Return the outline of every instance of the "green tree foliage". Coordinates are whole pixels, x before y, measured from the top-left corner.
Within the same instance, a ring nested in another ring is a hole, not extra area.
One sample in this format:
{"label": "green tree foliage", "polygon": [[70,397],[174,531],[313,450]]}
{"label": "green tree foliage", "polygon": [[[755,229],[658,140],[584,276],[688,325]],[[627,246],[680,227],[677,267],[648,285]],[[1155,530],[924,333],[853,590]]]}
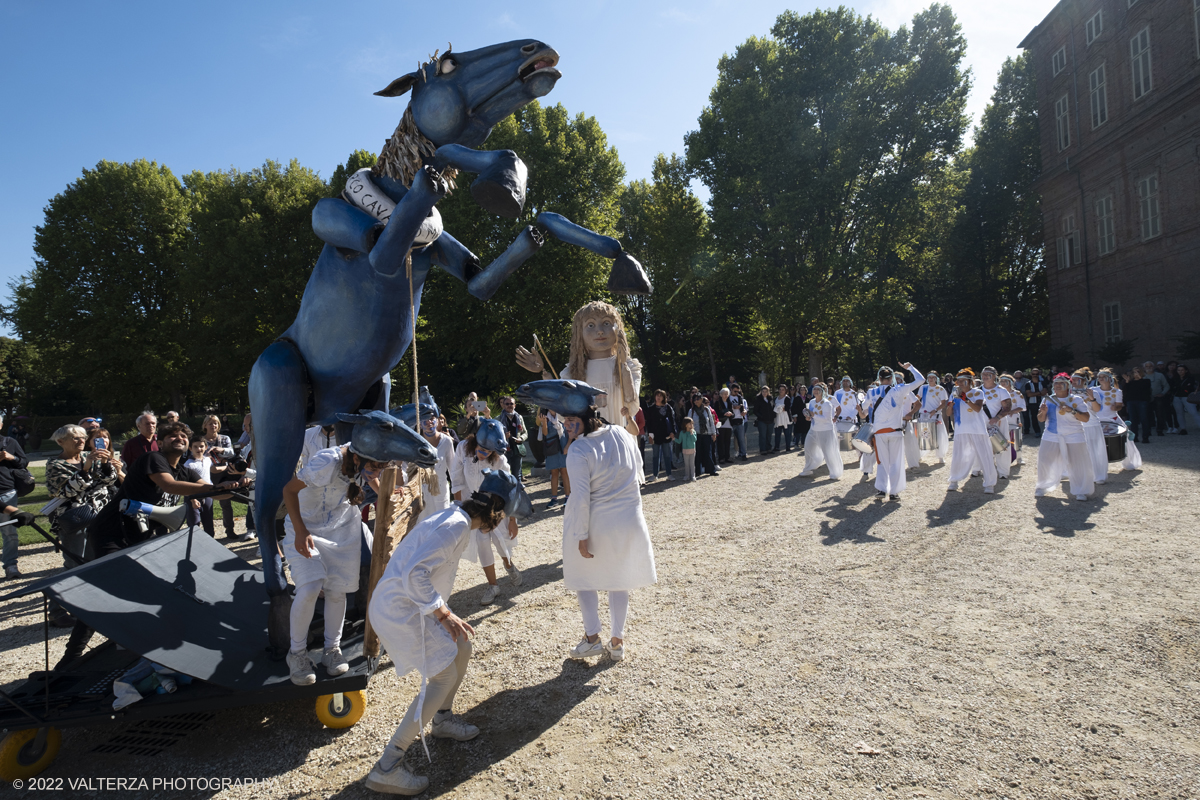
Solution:
{"label": "green tree foliage", "polygon": [[10,420],[16,409],[27,405],[37,377],[37,354],[35,348],[25,342],[5,337],[0,337],[0,415],[5,420]]}
{"label": "green tree foliage", "polygon": [[[182,285],[194,309],[188,320],[185,348],[197,401],[229,400],[241,408],[251,366],[266,346],[286,330],[295,318],[307,280],[324,244],[312,232],[311,213],[316,202],[330,193],[330,187],[313,171],[293,160],[285,167],[271,160],[249,173],[234,169],[204,174],[195,171],[183,179],[192,208]],[[361,160],[359,151],[351,155],[350,166]],[[349,165],[338,170],[344,177]]]}
{"label": "green tree foliage", "polygon": [[189,200],[171,170],[143,159],[126,165],[102,160],[48,203],[44,224],[35,229],[35,269],[12,287],[14,299],[5,314],[22,339],[36,347],[48,374],[59,374],[68,384],[97,403],[127,406],[168,397],[186,386],[185,335],[191,302],[181,290],[180,275],[189,222]]}
{"label": "green tree foliage", "polygon": [[1029,364],[1049,346],[1048,305],[1043,256],[1043,225],[1039,195],[1034,184],[1042,172],[1033,67],[1024,55],[1004,62],[991,99],[976,130],[975,147],[960,157],[959,166],[964,175],[950,230],[939,232],[943,257],[919,292],[918,311],[907,326],[909,339],[923,356],[960,366],[975,363],[982,354],[995,363]]}
{"label": "green tree foliage", "polygon": [[650,296],[621,298],[626,324],[632,328],[640,344],[644,387],[675,389],[687,385],[719,385],[730,371],[737,373],[755,361],[749,328],[754,322],[742,299],[743,293],[718,266],[704,209],[689,187],[689,173],[683,158],[658,154],[652,170],[652,182],[634,181],[625,188],[621,201],[623,246],[642,261],[656,290]]}
{"label": "green tree foliage", "polygon": [[[507,280],[494,297],[484,304],[469,295],[464,284],[442,270],[434,269],[426,282],[417,334],[418,366],[443,401],[457,400],[469,391],[512,388],[533,377],[514,362],[515,345],[531,346],[536,332],[557,370],[567,365],[571,317],[583,303],[609,297],[605,287],[612,262],[548,236],[545,246]],[[524,213],[516,220],[498,218],[481,209],[470,196],[469,185],[474,175],[459,174],[457,189],[438,205],[447,231],[479,257],[484,267],[501,254],[540,211],[553,211],[599,233],[617,237],[624,167],[595,119],[581,114],[572,118],[561,104],[545,108],[535,101],[497,125],[485,144],[487,149],[513,149],[529,168],[529,185]],[[394,395],[406,397],[412,392],[411,351],[394,375]]]}
{"label": "green tree foliage", "polygon": [[919,260],[913,256],[922,234],[923,187],[943,170],[960,145],[969,80],[960,67],[966,46],[951,10],[935,4],[894,33],[844,7],[801,16],[785,11],[772,29],[772,38],[751,38],[718,63],[718,80],[696,130],[687,135],[688,163],[711,190],[712,231],[722,262],[742,280],[762,318],[770,342],[789,351],[789,373],[799,372],[801,354],[807,353],[811,371],[821,372],[823,355],[862,334],[864,319],[877,339],[898,335]]}

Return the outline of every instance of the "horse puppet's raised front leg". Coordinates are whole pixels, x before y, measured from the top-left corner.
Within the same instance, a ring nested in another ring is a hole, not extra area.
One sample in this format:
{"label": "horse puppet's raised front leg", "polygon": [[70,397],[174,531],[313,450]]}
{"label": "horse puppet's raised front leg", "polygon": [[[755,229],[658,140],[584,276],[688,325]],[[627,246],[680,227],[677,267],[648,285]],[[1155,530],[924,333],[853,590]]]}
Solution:
{"label": "horse puppet's raised front leg", "polygon": [[608,283],[608,289],[615,294],[638,295],[647,295],[651,293],[652,287],[648,277],[640,263],[623,250],[619,241],[578,225],[561,215],[553,212],[541,212],[536,221],[557,238],[566,243],[579,246],[614,262]]}

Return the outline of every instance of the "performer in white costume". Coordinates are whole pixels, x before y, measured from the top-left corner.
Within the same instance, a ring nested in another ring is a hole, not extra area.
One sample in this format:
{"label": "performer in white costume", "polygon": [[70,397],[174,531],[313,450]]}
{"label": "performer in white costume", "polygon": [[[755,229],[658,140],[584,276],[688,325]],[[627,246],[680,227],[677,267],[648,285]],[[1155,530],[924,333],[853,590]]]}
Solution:
{"label": "performer in white costume", "polygon": [[[988,418],[988,432],[990,436],[993,431],[998,431],[1007,443],[1009,440],[1009,431],[1013,413],[1011,394],[998,382],[998,373],[994,367],[985,366],[981,372],[982,382],[980,389],[984,395],[986,414]],[[1002,452],[991,454],[999,479],[1008,480],[1012,461],[1010,448],[1005,448]]]}
{"label": "performer in white costume", "polygon": [[1106,484],[1108,472],[1107,452],[1100,420],[1098,416],[1101,407],[1088,384],[1091,379],[1091,370],[1085,367],[1075,371],[1071,378],[1072,393],[1083,401],[1089,412],[1089,419],[1083,423],[1084,438],[1092,465],[1094,483],[1098,485]]}
{"label": "performer in white costume", "polygon": [[969,368],[960,371],[957,375],[954,395],[951,399],[955,437],[948,480],[948,491],[958,491],[960,482],[968,480],[977,465],[982,470],[984,494],[992,494],[997,480],[997,472],[987,431],[987,418],[984,412],[985,397],[982,388],[972,388],[974,373]]}
{"label": "performer in white costume", "polygon": [[900,499],[900,493],[906,488],[904,438],[901,432],[905,416],[910,413],[914,400],[914,393],[924,382],[921,373],[908,362],[899,365],[914,376],[914,381],[908,384],[900,382],[889,367],[882,367],[878,374],[880,385],[868,391],[859,416],[867,416],[874,425],[873,447],[878,471],[875,483],[878,498]]}
{"label": "performer in white costume", "polygon": [[1088,499],[1094,489],[1093,469],[1085,441],[1082,423],[1091,416],[1082,400],[1072,395],[1070,377],[1065,373],[1060,373],[1053,378],[1053,391],[1039,407],[1039,421],[1043,423],[1043,433],[1038,450],[1038,478],[1034,495],[1041,497],[1061,484],[1064,471],[1068,475],[1071,495],[1079,502]]}
{"label": "performer in white costume", "polygon": [[318,451],[337,447],[339,443],[337,439],[334,425],[324,426],[316,425],[307,429],[304,434],[304,442],[300,459],[300,466],[304,467]]}
{"label": "performer in white costume", "polygon": [[[502,424],[495,419],[480,419],[477,429],[458,445],[452,465],[451,480],[454,490],[454,499],[460,502],[469,497],[481,486],[485,470],[494,469],[511,472],[506,457],[507,441]],[[516,520],[509,517],[506,532],[498,528],[487,531],[480,530],[476,532],[477,555],[488,583],[481,600],[482,605],[492,604],[499,592],[494,563],[493,544],[500,554],[513,586],[520,585],[523,579],[520,571],[513,560],[512,551],[517,544],[518,528]],[[475,559],[468,554],[470,561]]]}
{"label": "performer in white costume", "polygon": [[[1118,413],[1123,407],[1123,392],[1116,387],[1115,377],[1109,369],[1102,369],[1097,376],[1098,387],[1092,388],[1093,395],[1101,408],[1096,413],[1101,423],[1109,423],[1118,425],[1123,429],[1127,428]],[[1126,456],[1121,463],[1122,470],[1140,470],[1142,466],[1142,459],[1134,441],[1126,436]]]}
{"label": "performer in white costume", "polygon": [[[542,383],[561,384],[557,398],[540,397],[535,401],[558,412],[571,441],[567,453],[567,469],[573,492],[565,510],[562,548],[564,585],[577,594],[584,625],[584,637],[570,652],[570,658],[581,660],[607,653],[615,662],[625,658],[625,627],[630,591],[654,584],[657,580],[653,549],[643,511],[640,486],[642,458],[635,437],[621,427],[606,423],[589,403],[595,391],[576,382],[564,381]],[[600,638],[599,591],[607,591],[611,629],[607,643]]]}
{"label": "performer in white costume", "polygon": [[920,421],[931,423],[934,427],[937,463],[944,464],[949,447],[949,439],[944,417],[944,410],[948,402],[948,397],[945,389],[940,385],[936,371],[931,371],[927,376],[926,384],[919,389],[917,395],[921,403],[918,417]]}
{"label": "performer in white costume", "polygon": [[1024,464],[1024,460],[1016,446],[1016,437],[1021,428],[1021,423],[1024,413],[1027,409],[1027,404],[1023,393],[1015,388],[1015,377],[1006,373],[1001,375],[999,380],[1002,387],[1009,393],[1012,406],[1009,422],[1009,432],[1011,468],[1018,467]]}
{"label": "performer in white costume", "polygon": [[420,400],[420,422],[418,426],[416,405],[410,402],[397,411],[396,416],[407,425],[420,433],[437,451],[437,464],[430,470],[428,479],[421,483],[421,492],[424,505],[417,519],[418,523],[449,507],[451,503],[449,476],[453,474],[456,455],[454,443],[450,436],[440,433],[437,429],[440,411],[432,397],[426,393]]}
{"label": "performer in white costume", "polygon": [[368,613],[370,622],[401,677],[415,669],[422,676],[421,688],[365,782],[367,787],[377,792],[413,795],[428,787],[428,778],[411,773],[402,763],[406,751],[423,733],[425,726],[432,722],[431,736],[466,742],[478,735],[480,729],[453,716],[452,705],[466,672],[473,649],[468,637],[474,633],[473,627],[452,612],[447,603],[453,592],[459,560],[472,544],[473,532],[498,528],[506,514],[511,518],[530,514],[531,505],[521,486],[510,473],[485,469],[479,489],[460,505],[450,506],[419,522],[398,545],[372,595]]}
{"label": "performer in white costume", "polygon": [[834,480],[840,480],[843,473],[843,464],[836,434],[834,430],[834,420],[841,417],[845,411],[827,398],[827,390],[824,384],[818,383],[813,386],[813,396],[802,412],[811,424],[804,444],[806,461],[801,477],[811,476],[815,470],[823,464],[827,465],[830,477]]}

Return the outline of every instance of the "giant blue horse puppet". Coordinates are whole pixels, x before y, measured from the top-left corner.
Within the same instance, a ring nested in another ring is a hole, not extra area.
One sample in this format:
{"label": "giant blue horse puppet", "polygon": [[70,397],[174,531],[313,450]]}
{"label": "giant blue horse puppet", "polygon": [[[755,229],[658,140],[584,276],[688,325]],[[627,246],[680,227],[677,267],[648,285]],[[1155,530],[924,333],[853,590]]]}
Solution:
{"label": "giant blue horse puppet", "polygon": [[[258,358],[248,381],[257,472],[255,514],[268,592],[273,596],[273,621],[286,601],[287,587],[273,530],[284,486],[293,475],[301,450],[306,424],[335,424],[340,413],[387,408],[386,376],[410,346],[425,277],[435,264],[466,283],[471,295],[488,300],[507,277],[542,246],[543,233],[529,225],[494,263],[481,268],[478,258],[443,229],[435,204],[450,190],[457,169],[479,174],[470,191],[478,203],[495,214],[516,218],[524,206],[527,169],[513,151],[477,151],[496,123],[536,98],[549,94],[560,76],[557,52],[537,40],[523,40],[437,56],[376,94],[389,98],[413,93],[398,128],[384,148],[375,167],[357,174],[348,184],[345,198],[322,199],[313,211],[313,231],[326,243],[308,282],[296,321]],[[541,213],[536,222],[558,238],[615,261],[608,288],[615,293],[646,294],[652,289],[640,265],[614,240],[578,226],[557,214]],[[338,441],[349,441],[349,425],[338,422]]]}

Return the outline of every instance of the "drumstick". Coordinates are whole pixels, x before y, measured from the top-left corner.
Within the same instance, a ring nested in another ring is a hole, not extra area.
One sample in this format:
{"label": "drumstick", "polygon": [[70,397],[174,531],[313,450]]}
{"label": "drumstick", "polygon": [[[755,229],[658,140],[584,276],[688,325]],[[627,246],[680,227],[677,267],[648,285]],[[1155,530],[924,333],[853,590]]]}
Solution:
{"label": "drumstick", "polygon": [[535,346],[542,356],[545,362],[547,367],[557,380],[559,375],[555,371],[549,359],[541,345],[536,333],[533,336]]}

